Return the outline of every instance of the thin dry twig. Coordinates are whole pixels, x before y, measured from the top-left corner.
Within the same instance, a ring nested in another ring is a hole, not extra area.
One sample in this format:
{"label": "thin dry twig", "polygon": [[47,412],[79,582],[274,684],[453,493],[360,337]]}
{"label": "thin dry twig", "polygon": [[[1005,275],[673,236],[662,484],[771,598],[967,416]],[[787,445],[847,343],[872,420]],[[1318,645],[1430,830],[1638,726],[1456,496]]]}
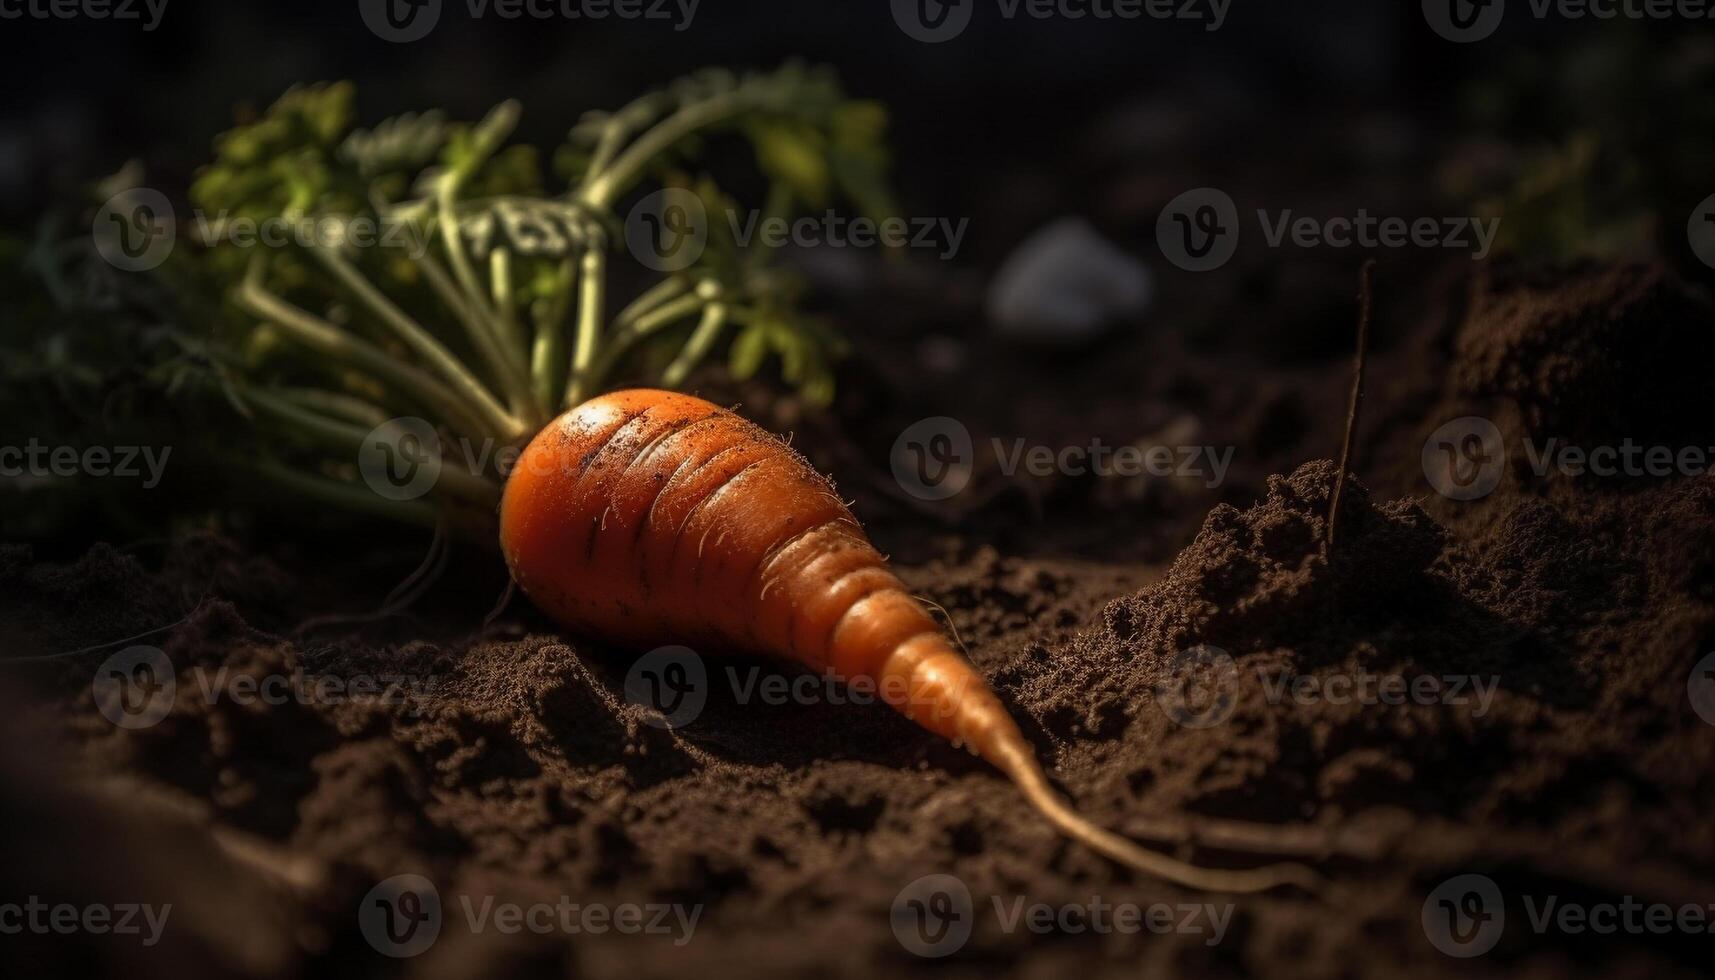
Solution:
{"label": "thin dry twig", "polygon": [[1372,313],[1373,299],[1372,280],[1376,260],[1368,259],[1360,270],[1359,311],[1357,331],[1357,346],[1354,360],[1351,392],[1341,452],[1332,494],[1327,525],[1327,550],[1331,558],[1335,540],[1339,511],[1344,488],[1349,472],[1355,434],[1359,422],[1367,357],[1368,335]]}

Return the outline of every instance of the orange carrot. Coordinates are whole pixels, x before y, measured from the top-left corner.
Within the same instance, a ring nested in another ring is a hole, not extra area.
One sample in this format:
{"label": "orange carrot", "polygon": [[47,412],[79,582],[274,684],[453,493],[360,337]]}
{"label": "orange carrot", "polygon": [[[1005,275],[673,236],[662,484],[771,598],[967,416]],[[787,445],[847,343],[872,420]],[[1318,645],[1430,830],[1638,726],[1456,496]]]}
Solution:
{"label": "orange carrot", "polygon": [[1069,837],[1142,872],[1200,889],[1252,892],[1291,882],[1312,887],[1316,876],[1299,865],[1278,865],[1250,870],[1213,870],[1186,864],[1094,825],[1059,800],[1020,729],[973,665],[949,644],[935,620],[890,571],[827,479],[769,432],[702,399],[666,391],[630,389],[591,399],[561,417],[533,438],[509,478],[501,510],[501,544],[516,582],[537,605],[565,626],[638,648],[670,642],[775,654],[850,681],[863,681],[910,719],[984,758],[1009,776],[1046,820]]}

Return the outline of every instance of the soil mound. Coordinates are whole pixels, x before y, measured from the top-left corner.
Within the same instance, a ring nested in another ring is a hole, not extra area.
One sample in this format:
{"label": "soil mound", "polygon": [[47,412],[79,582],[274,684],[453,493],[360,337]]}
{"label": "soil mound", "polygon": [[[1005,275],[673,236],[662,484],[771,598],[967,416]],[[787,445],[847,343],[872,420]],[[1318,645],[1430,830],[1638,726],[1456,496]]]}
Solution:
{"label": "soil mound", "polygon": [[1629,438],[1654,443],[1676,443],[1688,436],[1706,437],[1709,419],[1715,418],[1715,385],[1708,384],[1708,367],[1715,362],[1715,310],[1705,298],[1658,265],[1630,265],[1613,267],[1588,266],[1553,273],[1495,272],[1477,284],[1466,320],[1456,336],[1452,380],[1457,393],[1470,396],[1504,396],[1517,402],[1525,424],[1537,434],[1589,441]]}

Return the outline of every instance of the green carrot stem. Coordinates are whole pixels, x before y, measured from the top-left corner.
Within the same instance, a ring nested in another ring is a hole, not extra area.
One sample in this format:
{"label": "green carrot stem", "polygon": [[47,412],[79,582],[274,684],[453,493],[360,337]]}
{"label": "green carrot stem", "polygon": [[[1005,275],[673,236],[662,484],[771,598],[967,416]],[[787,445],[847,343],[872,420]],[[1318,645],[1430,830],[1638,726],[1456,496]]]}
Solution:
{"label": "green carrot stem", "polygon": [[[624,141],[637,127],[624,122],[642,112],[645,103],[653,102],[657,96],[652,93],[636,99],[611,114],[602,127],[602,131],[580,186],[586,188],[611,162],[622,146]],[[651,117],[657,113],[650,111]]]}
{"label": "green carrot stem", "polygon": [[629,132],[629,128],[620,122],[620,114],[616,113],[604,126],[581,184],[586,190],[599,174],[609,166]]}
{"label": "green carrot stem", "polygon": [[456,174],[448,173],[436,183],[437,203],[437,213],[441,235],[455,276],[465,291],[468,301],[482,309],[486,307],[485,294],[465,253],[456,213],[456,196],[459,181]]}
{"label": "green carrot stem", "polygon": [[443,414],[471,432],[485,432],[480,419],[465,401],[450,388],[422,369],[406,363],[325,320],[272,294],[251,275],[238,288],[237,299],[242,307],[273,324],[292,339],[338,363],[369,373],[414,398],[424,406]]}
{"label": "green carrot stem", "polygon": [[740,113],[750,106],[750,101],[741,90],[735,90],[696,104],[683,107],[644,133],[628,146],[606,170],[585,185],[581,196],[594,208],[606,208],[655,157],[697,130],[723,121]]}
{"label": "green carrot stem", "polygon": [[529,365],[530,343],[521,324],[513,273],[512,252],[504,247],[496,247],[490,254],[490,283],[495,312],[495,320],[506,357],[508,372],[512,377],[509,388],[513,396],[513,412],[528,418],[535,426],[546,422],[547,404],[536,399]]}
{"label": "green carrot stem", "polygon": [[605,251],[598,243],[590,248],[582,258],[578,296],[579,300],[576,339],[572,364],[563,407],[568,409],[582,403],[593,391],[599,380],[589,372],[597,354],[605,297]]}
{"label": "green carrot stem", "polygon": [[662,381],[665,387],[674,388],[683,382],[689,374],[709,353],[726,323],[727,313],[725,304],[718,302],[712,302],[704,309],[702,318],[681,351],[663,372]]}
{"label": "green carrot stem", "polygon": [[528,346],[520,325],[517,302],[513,279],[512,255],[509,249],[497,246],[490,254],[490,287],[496,313],[496,321],[502,329],[502,337],[509,352],[514,352],[519,363],[523,363]]}
{"label": "green carrot stem", "polygon": [[[774,181],[770,185],[765,201],[762,216],[755,226],[761,228],[771,227],[777,219],[784,219],[789,215],[792,201],[791,189],[782,182]],[[764,265],[769,259],[777,246],[777,240],[765,235],[757,237],[757,246],[750,249],[744,259],[745,267],[753,269]]]}
{"label": "green carrot stem", "polygon": [[262,459],[249,464],[268,485],[287,491],[287,495],[331,507],[433,529],[440,525],[440,513],[433,504],[422,500],[392,500],[376,494],[367,487],[354,482],[314,475],[272,460]]}
{"label": "green carrot stem", "polygon": [[522,352],[522,344],[509,350],[501,335],[501,328],[484,311],[474,308],[435,258],[426,252],[412,258],[424,279],[465,328],[467,335],[498,381],[500,389],[507,395],[511,412],[528,422],[543,422],[545,413],[534,404]]}
{"label": "green carrot stem", "polygon": [[508,412],[458,358],[411,317],[395,304],[357,269],[331,248],[315,245],[309,250],[354,294],[407,345],[443,377],[482,421],[486,432],[511,442],[527,433],[528,425]]}
{"label": "green carrot stem", "polygon": [[330,448],[357,450],[372,429],[326,416],[261,387],[249,387],[238,396],[251,414],[282,425],[289,433],[308,440],[319,442]]}
{"label": "green carrot stem", "polygon": [[644,314],[677,297],[690,289],[690,282],[686,277],[674,276],[664,280],[640,294],[615,317],[613,324],[614,328],[623,328]]}
{"label": "green carrot stem", "polygon": [[[320,443],[327,448],[346,454],[349,459],[356,460],[369,442],[373,427],[366,427],[332,419],[297,405],[261,387],[252,387],[242,392],[241,397],[254,409],[265,417],[284,426],[288,432]],[[459,465],[456,459],[443,459],[435,484],[435,489],[474,503],[492,507],[499,503],[500,489],[496,482],[473,473]]]}
{"label": "green carrot stem", "polygon": [[386,410],[364,399],[344,393],[315,388],[296,386],[277,386],[272,389],[278,396],[304,408],[336,418],[373,428],[387,421],[390,416]]}
{"label": "green carrot stem", "polygon": [[610,347],[631,344],[665,326],[698,312],[707,302],[701,297],[694,294],[682,297],[641,316],[616,334]]}
{"label": "green carrot stem", "polygon": [[578,263],[572,258],[564,259],[556,273],[556,287],[551,299],[540,301],[533,313],[536,331],[532,356],[531,371],[534,390],[539,403],[545,407],[553,406],[565,383],[561,373],[566,363],[565,346],[565,323],[577,278]]}
{"label": "green carrot stem", "polygon": [[693,294],[681,297],[637,318],[614,332],[604,347],[592,371],[592,376],[606,378],[624,354],[645,337],[695,314],[706,302],[700,297]]}

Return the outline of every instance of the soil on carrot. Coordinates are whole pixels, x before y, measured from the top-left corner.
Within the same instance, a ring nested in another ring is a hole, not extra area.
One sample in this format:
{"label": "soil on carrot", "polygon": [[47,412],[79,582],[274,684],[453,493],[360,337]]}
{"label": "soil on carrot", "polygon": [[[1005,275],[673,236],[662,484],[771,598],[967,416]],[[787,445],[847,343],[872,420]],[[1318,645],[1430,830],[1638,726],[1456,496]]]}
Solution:
{"label": "soil on carrot", "polygon": [[[898,337],[868,336],[834,415],[820,420],[751,392],[724,392],[835,474],[909,584],[939,605],[1079,807],[1097,821],[1142,838],[1199,837],[1162,846],[1213,866],[1256,864],[1217,838],[1229,820],[1292,826],[1328,883],[1322,895],[1208,896],[1136,878],[1050,831],[995,772],[894,715],[765,660],[708,657],[707,700],[692,722],[670,730],[626,695],[632,653],[563,634],[516,600],[487,620],[506,583],[491,556],[460,551],[426,598],[401,615],[359,619],[414,563],[425,542],[391,537],[355,554],[348,538],[198,536],[47,561],[18,546],[0,551],[0,616],[14,657],[74,650],[182,622],[143,638],[172,660],[173,708],[151,727],[116,728],[92,702],[92,672],[116,648],[6,667],[13,697],[0,791],[0,875],[50,900],[172,902],[157,956],[133,957],[135,937],[32,936],[0,946],[0,957],[60,972],[118,968],[142,975],[682,976],[835,974],[1300,976],[1425,974],[1696,975],[1709,963],[1707,943],[1682,933],[1582,934],[1532,920],[1545,904],[1715,902],[1715,731],[1687,697],[1699,659],[1715,648],[1715,478],[1534,473],[1543,445],[1715,443],[1706,373],[1715,319],[1705,298],[1656,267],[1500,267],[1404,289],[1382,268],[1369,398],[1334,549],[1323,544],[1345,393],[1345,351],[1335,339],[1290,370],[1242,366],[1162,337],[1121,336],[1100,362],[1134,367],[1133,378],[1046,374],[1033,352],[985,352],[966,417],[977,440],[1065,446],[1167,431],[1162,442],[1238,447],[1225,480],[1009,476],[981,457],[969,489],[942,509],[907,496],[877,465],[902,427],[927,414],[947,356]],[[400,966],[377,955],[360,929],[358,907],[371,886],[401,873],[430,879],[444,911],[434,946]],[[1438,885],[1465,873],[1488,876],[1505,896],[1505,931],[1481,961],[1454,960],[1430,942],[1425,909]],[[971,936],[945,961],[914,956],[895,933],[894,899],[918,877],[954,874],[972,895]],[[1445,422],[1488,418],[1506,449],[1492,493],[1471,501],[1449,500],[1426,483],[1423,445]],[[472,928],[498,905],[562,902],[674,905],[697,916],[692,934],[670,913],[654,933]],[[1021,905],[1085,906],[1172,905],[1167,933],[1007,929]],[[245,679],[283,676],[295,685],[253,697]],[[798,680],[799,697],[769,696],[774,676]]]}

